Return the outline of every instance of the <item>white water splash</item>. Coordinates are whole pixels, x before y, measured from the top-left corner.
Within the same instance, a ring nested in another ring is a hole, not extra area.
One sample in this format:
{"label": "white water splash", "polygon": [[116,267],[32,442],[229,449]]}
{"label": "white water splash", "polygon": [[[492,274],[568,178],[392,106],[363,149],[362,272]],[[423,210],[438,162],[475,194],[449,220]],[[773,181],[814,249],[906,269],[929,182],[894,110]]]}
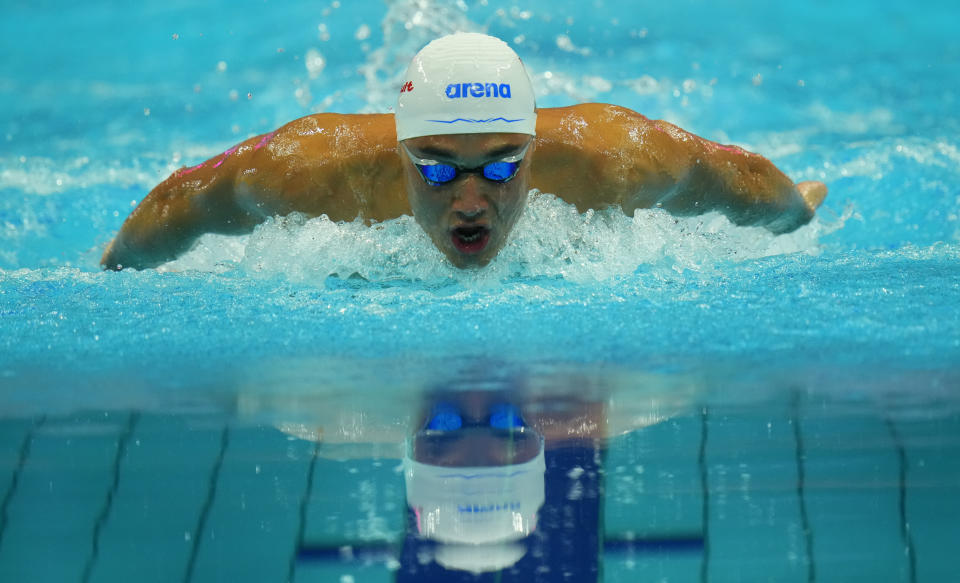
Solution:
{"label": "white water splash", "polygon": [[359,68],[365,80],[366,105],[359,112],[381,112],[386,108],[391,110],[403,80],[403,76],[412,57],[425,45],[436,38],[456,32],[485,32],[484,28],[468,18],[466,5],[462,2],[445,2],[433,0],[391,2],[380,24],[383,36],[382,45],[369,53],[365,64]]}
{"label": "white water splash", "polygon": [[375,282],[420,281],[435,284],[456,282],[473,285],[494,284],[511,278],[560,278],[575,282],[588,283],[629,275],[641,270],[665,277],[691,273],[709,276],[724,264],[789,253],[818,254],[820,236],[841,227],[848,215],[841,217],[836,224],[828,225],[817,219],[790,234],[776,235],[760,227],[738,227],[717,212],[698,217],[675,217],[661,210],[640,210],[631,218],[616,208],[578,213],[575,207],[550,195],[533,192],[526,210],[500,255],[484,269],[460,270],[451,265],[409,215],[369,226],[359,221],[336,223],[325,217],[310,219],[298,214],[268,220],[250,236],[238,237],[207,235],[185,256],[164,266],[165,270],[223,271],[236,268],[251,276],[261,278],[278,278],[321,285],[332,275],[344,278],[356,275]]}

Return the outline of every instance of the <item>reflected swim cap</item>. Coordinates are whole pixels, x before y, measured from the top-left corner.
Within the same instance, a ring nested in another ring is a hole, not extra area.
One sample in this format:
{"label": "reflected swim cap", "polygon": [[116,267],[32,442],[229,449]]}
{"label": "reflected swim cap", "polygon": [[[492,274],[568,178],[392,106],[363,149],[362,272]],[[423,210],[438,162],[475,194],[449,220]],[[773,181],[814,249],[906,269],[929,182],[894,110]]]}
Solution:
{"label": "reflected swim cap", "polygon": [[403,460],[407,502],[416,514],[419,535],[444,543],[476,545],[512,542],[528,536],[536,527],[538,511],[545,501],[545,461],[543,441],[538,435],[539,447],[536,457],[524,463],[494,466],[441,466],[415,461],[408,451]]}
{"label": "reflected swim cap", "polygon": [[408,67],[399,96],[395,116],[398,140],[430,135],[503,132],[535,135],[536,118],[535,99],[531,82],[519,57],[506,43],[494,37],[476,33],[456,33],[432,41],[415,56]]}

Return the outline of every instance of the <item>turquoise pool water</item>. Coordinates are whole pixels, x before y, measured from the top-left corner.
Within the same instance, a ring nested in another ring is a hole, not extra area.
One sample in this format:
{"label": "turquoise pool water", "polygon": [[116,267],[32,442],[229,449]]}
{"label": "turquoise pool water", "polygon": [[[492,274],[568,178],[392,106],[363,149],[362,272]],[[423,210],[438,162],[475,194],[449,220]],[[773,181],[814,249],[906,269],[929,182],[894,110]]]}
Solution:
{"label": "turquoise pool water", "polygon": [[[421,411],[439,391],[502,394],[543,415],[553,401],[600,421],[602,437],[583,446],[587,461],[549,448],[542,535],[506,580],[687,581],[946,581],[956,572],[960,438],[960,43],[952,30],[960,12],[951,2],[771,4],[760,2],[414,2],[146,3],[137,7],[7,2],[0,30],[0,386],[0,580],[387,581],[471,579],[461,571],[435,572],[430,547],[411,540],[399,457]],[[101,273],[98,257],[132,207],[162,178],[294,118],[318,111],[388,111],[407,59],[431,38],[456,29],[485,31],[511,41],[531,71],[542,107],[597,100],[621,104],[716,140],[740,145],[769,157],[795,180],[825,180],[831,193],[812,224],[784,237],[730,225],[722,216],[676,219],[657,211],[577,213],[548,194],[536,194],[512,241],[488,270],[466,274],[449,267],[409,217],[371,227],[292,217],[270,221],[246,238],[206,237],[191,253],[157,271]],[[565,544],[583,550],[564,563],[555,550]],[[592,494],[563,503],[574,482]]]}

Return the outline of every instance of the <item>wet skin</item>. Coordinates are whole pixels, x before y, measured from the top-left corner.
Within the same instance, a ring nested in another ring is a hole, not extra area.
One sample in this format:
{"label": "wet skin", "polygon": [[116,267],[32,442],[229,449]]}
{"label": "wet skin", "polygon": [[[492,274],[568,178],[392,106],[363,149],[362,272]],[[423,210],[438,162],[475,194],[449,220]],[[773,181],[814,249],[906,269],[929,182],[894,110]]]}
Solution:
{"label": "wet skin", "polygon": [[[485,266],[501,248],[523,208],[527,186],[556,195],[582,212],[616,205],[631,216],[636,209],[658,207],[680,216],[720,211],[736,224],[762,226],[776,233],[791,231],[808,222],[828,192],[823,182],[795,183],[762,156],[700,138],[664,121],[652,120],[626,108],[603,104],[584,104],[538,110],[537,135],[518,176],[505,185],[495,185],[472,173],[443,188],[426,185],[407,156],[399,150],[392,114],[317,114],[295,120],[269,134],[255,136],[195,167],[181,168],[151,191],[130,215],[100,260],[104,269],[155,267],[184,253],[204,233],[243,234],[270,217],[298,211],[312,217],[325,215],[334,221],[384,221],[414,212],[416,219],[450,261],[459,267]],[[507,146],[521,148],[526,136],[511,134],[422,137],[405,141],[415,155],[436,160],[443,156],[465,168],[477,168]],[[489,239],[483,246],[470,238],[477,234],[459,230],[461,241],[454,240],[452,230],[487,225]]]}
{"label": "wet skin", "polygon": [[452,182],[433,186],[426,182],[414,164],[402,150],[405,146],[414,156],[452,165],[458,168],[473,169],[518,153],[533,139],[526,134],[482,134],[427,136],[406,140],[400,148],[409,202],[417,222],[453,265],[462,268],[485,266],[497,255],[523,211],[527,198],[532,147],[528,149],[516,175],[508,182],[498,183],[485,178],[478,172],[460,173]]}

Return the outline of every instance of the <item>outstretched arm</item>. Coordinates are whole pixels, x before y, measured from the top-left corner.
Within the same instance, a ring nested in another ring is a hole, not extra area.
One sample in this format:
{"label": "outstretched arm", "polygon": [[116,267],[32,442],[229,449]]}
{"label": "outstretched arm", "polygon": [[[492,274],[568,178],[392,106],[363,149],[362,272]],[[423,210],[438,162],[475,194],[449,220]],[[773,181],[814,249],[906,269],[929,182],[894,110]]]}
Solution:
{"label": "outstretched arm", "polygon": [[826,186],[818,182],[794,183],[765,158],[733,146],[721,145],[694,135],[666,122],[651,120],[629,109],[605,104],[585,104],[571,107],[546,109],[538,111],[538,141],[532,185],[574,203],[581,209],[618,203],[628,215],[638,208],[660,207],[679,215],[699,214],[714,210],[722,212],[737,224],[763,226],[774,232],[789,232],[809,221],[826,194]]}
{"label": "outstretched arm", "polygon": [[206,233],[235,234],[247,233],[269,216],[284,215],[296,211],[312,216],[327,215],[333,220],[352,220],[358,217],[375,220],[386,220],[409,211],[404,195],[392,115],[317,114],[296,120],[274,132],[249,139],[195,167],[180,169],[151,191],[126,220],[102,257],[101,264],[105,269],[142,268],[153,267],[175,258],[189,249],[199,236]]}
{"label": "outstretched arm", "polygon": [[241,233],[250,231],[259,221],[257,217],[239,205],[233,195],[233,184],[236,172],[236,160],[249,158],[248,141],[193,168],[181,168],[153,189],[126,219],[117,235],[106,249],[100,264],[106,269],[141,268],[152,267],[173,259],[188,249],[200,235],[208,232],[227,233]]}

